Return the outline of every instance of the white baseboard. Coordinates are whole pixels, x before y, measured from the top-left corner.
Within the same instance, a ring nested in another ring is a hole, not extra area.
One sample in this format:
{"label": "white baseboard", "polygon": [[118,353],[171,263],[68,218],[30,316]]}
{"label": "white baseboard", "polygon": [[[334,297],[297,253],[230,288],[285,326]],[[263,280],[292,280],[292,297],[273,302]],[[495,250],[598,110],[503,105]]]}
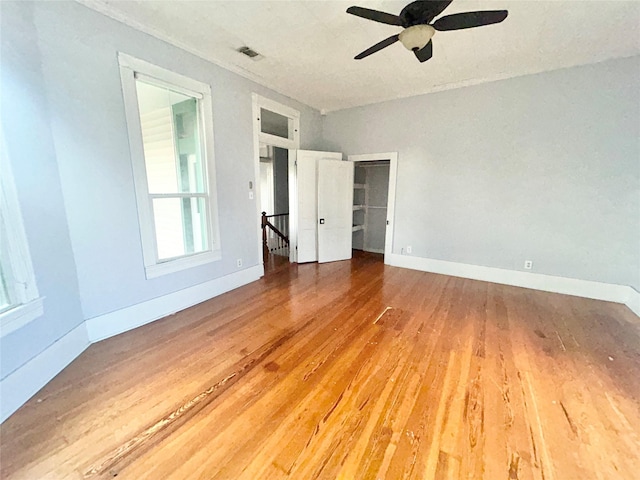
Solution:
{"label": "white baseboard", "polygon": [[640,318],[640,293],[633,288],[629,286],[628,289],[628,295],[627,300],[625,303],[629,309],[635,313]]}
{"label": "white baseboard", "polygon": [[640,316],[640,294],[628,286],[611,284],[561,277],[481,266],[396,254],[392,254],[385,257],[385,263],[394,266],[435,273],[496,283],[533,289],[619,303],[626,304],[635,314]]}
{"label": "white baseboard", "polygon": [[84,322],[75,328],[28,362],[10,374],[0,381],[1,411],[0,423],[3,422],[85,350],[90,344],[85,324]]}
{"label": "white baseboard", "polygon": [[263,265],[258,265],[166,295],[93,318],[86,320],[89,340],[93,343],[138,327],[172,314],[259,279],[264,273]]}

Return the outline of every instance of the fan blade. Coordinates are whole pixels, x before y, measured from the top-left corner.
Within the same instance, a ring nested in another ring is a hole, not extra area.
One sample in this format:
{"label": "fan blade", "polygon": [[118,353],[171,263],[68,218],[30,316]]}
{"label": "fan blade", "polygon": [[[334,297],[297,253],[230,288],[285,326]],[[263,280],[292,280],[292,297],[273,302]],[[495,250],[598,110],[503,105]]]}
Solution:
{"label": "fan blade", "polygon": [[353,6],[348,8],[346,12],[350,14],[381,23],[387,24],[391,25],[402,26],[401,20],[399,16],[362,7]]}
{"label": "fan blade", "polygon": [[413,25],[422,24],[429,24],[433,19],[444,11],[448,7],[452,0],[446,0],[442,1],[438,0],[423,1],[415,1],[405,6],[399,16],[403,23],[402,26],[406,28]]}
{"label": "fan blade", "polygon": [[358,60],[366,57],[380,50],[389,46],[398,41],[400,35],[396,34],[376,44],[354,57],[354,58]]}
{"label": "fan blade", "polygon": [[429,8],[430,12],[428,12],[432,15],[431,20],[443,12],[452,2],[452,0],[448,0],[444,1],[434,1],[424,2],[430,4]]}
{"label": "fan blade", "polygon": [[420,62],[424,62],[428,60],[432,57],[433,51],[432,45],[432,41],[430,40],[425,47],[424,47],[420,50],[414,51],[415,55]]}
{"label": "fan blade", "polygon": [[509,13],[505,10],[497,11],[484,11],[468,12],[444,16],[435,21],[432,26],[438,31],[443,31],[456,30],[476,27],[498,23],[502,22],[506,18]]}

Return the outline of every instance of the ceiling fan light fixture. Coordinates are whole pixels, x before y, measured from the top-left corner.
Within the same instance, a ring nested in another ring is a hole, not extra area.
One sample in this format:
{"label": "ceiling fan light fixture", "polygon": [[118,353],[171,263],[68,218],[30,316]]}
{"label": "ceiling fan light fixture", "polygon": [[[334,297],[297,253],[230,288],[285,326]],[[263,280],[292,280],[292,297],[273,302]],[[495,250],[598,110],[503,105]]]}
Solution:
{"label": "ceiling fan light fixture", "polygon": [[403,46],[409,50],[412,51],[420,50],[426,46],[435,33],[435,29],[430,25],[421,24],[409,27],[403,30],[399,35],[399,39]]}

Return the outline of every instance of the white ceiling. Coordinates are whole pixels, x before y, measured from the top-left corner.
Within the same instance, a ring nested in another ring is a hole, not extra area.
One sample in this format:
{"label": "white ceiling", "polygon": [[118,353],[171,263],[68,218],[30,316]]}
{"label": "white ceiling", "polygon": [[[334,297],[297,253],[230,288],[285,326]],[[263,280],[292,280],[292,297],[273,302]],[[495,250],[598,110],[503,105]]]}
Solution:
{"label": "white ceiling", "polygon": [[[507,9],[510,15],[503,23],[474,29],[435,33],[433,58],[422,65],[399,42],[363,60],[352,60],[356,54],[385,38],[399,32],[401,28],[373,22],[344,13],[349,6],[357,5],[397,14],[409,1],[352,0],[198,1],[77,0],[90,7],[320,110],[330,111],[478,83],[640,54],[640,1],[600,0],[455,0],[442,15],[475,10]],[[259,62],[234,51],[245,44],[265,56]]]}

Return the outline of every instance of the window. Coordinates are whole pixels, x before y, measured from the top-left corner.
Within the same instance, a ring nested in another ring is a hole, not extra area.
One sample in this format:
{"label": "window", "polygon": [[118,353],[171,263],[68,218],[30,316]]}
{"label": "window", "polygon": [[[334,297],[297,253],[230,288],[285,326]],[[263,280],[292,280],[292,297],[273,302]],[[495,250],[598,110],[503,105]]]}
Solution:
{"label": "window", "polygon": [[129,56],[120,53],[119,59],[135,181],[144,257],[147,279],[220,259],[221,255],[218,229],[213,156],[213,127],[210,86]]}
{"label": "window", "polygon": [[3,336],[21,327],[27,323],[43,314],[42,300],[39,296],[31,262],[16,191],[5,145],[4,138],[0,137],[0,217],[0,329]]}
{"label": "window", "polygon": [[262,144],[274,146],[289,149],[298,149],[300,144],[299,135],[300,113],[296,110],[261,96],[253,93],[253,113],[257,123],[254,132],[258,135],[257,139]]}
{"label": "window", "polygon": [[285,116],[261,107],[260,109],[261,132],[266,134],[273,135],[287,139],[293,139],[294,133],[293,120]]}

